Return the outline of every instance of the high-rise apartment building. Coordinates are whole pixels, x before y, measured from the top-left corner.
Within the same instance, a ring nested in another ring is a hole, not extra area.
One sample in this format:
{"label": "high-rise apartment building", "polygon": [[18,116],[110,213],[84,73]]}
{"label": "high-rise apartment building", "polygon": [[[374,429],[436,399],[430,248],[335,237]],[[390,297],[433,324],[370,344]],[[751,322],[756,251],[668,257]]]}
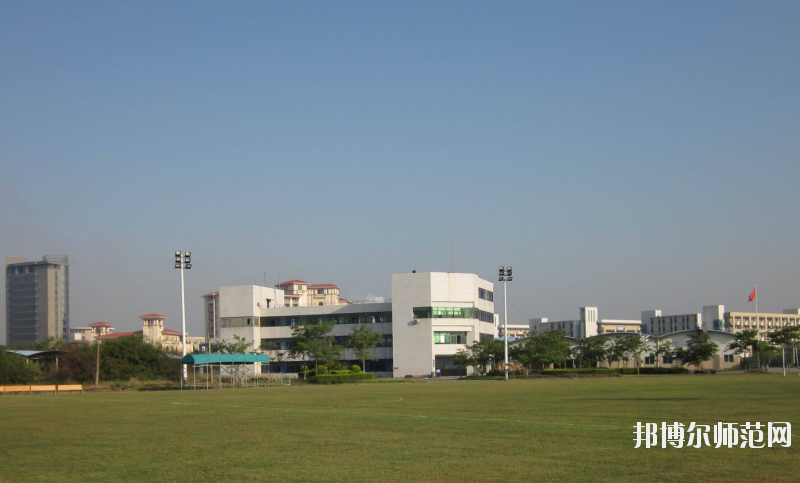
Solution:
{"label": "high-rise apartment building", "polygon": [[69,333],[69,291],[68,256],[45,256],[42,261],[29,262],[24,258],[6,258],[6,338],[7,344],[35,343],[52,337],[58,339],[66,340]]}

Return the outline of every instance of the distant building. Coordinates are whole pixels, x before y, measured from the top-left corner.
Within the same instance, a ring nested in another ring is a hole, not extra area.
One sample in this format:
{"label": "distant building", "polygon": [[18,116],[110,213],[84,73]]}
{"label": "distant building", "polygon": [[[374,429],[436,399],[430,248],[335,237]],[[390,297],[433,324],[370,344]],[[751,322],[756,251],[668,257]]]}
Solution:
{"label": "distant building", "polygon": [[219,297],[219,291],[215,291],[204,295],[202,297],[204,301],[204,322],[206,341],[207,343],[209,339],[217,338],[219,333],[220,310]]}
{"label": "distant building", "polygon": [[[172,352],[182,352],[182,341],[181,332],[176,331],[164,328],[164,320],[168,317],[154,313],[145,315],[139,317],[142,321],[143,327],[141,331],[129,332],[110,332],[100,336],[100,341],[129,337],[135,335],[141,335],[145,341],[154,346],[159,347]],[[186,353],[199,352],[201,343],[205,342],[205,337],[191,337],[186,334]]]}
{"label": "distant building", "polygon": [[654,336],[660,336],[674,332],[698,330],[711,331],[722,331],[737,334],[745,330],[757,330],[759,339],[766,342],[768,333],[786,326],[800,324],[800,309],[788,309],[780,313],[730,312],[725,312],[724,305],[711,305],[703,307],[702,313],[662,316],[660,310],[642,311],[642,323],[645,333]]}
{"label": "distant building", "polygon": [[702,328],[702,317],[701,313],[674,315],[659,315],[648,317],[644,316],[649,312],[657,312],[660,314],[660,311],[644,311],[641,323],[643,333],[656,337],[675,332],[697,330]]}
{"label": "distant building", "polygon": [[[252,369],[275,372],[296,373],[307,361],[287,357],[278,363],[275,351],[284,351],[290,348],[292,333],[295,326],[333,323],[331,335],[343,345],[355,327],[364,326],[383,336],[384,342],[370,352],[375,359],[366,363],[366,369],[380,377],[429,376],[439,370],[441,375],[469,374],[473,369],[454,365],[453,356],[459,351],[480,340],[494,340],[496,332],[492,283],[469,273],[413,272],[392,275],[392,300],[358,304],[343,303],[338,296],[338,286],[316,285],[317,292],[306,298],[308,292],[316,287],[296,279],[279,284],[276,289],[256,286],[220,287],[219,296],[221,324],[219,338],[230,339],[235,335],[266,351],[272,360],[269,366]],[[291,304],[275,307],[265,301],[277,299],[286,288],[298,296],[297,306],[292,298],[285,300]],[[344,350],[340,360],[348,365],[361,363],[352,350]]]}
{"label": "distant building", "polygon": [[24,258],[6,258],[6,340],[9,345],[41,342],[51,337],[67,341],[69,334],[69,283],[68,256],[45,256],[42,261],[29,262]]}
{"label": "distant building", "polygon": [[96,340],[98,335],[102,336],[108,334],[113,333],[114,329],[113,325],[106,322],[99,321],[97,322],[91,323],[84,327],[80,327],[70,328],[69,343],[86,344],[91,344]]}
{"label": "distant building", "polygon": [[[349,300],[339,298],[339,287],[333,284],[313,284],[300,280],[288,280],[274,286],[283,292],[283,307],[290,307],[320,306],[335,305],[346,305],[351,303]],[[278,305],[274,305],[266,308],[280,307]]]}
{"label": "distant building", "polygon": [[786,326],[795,326],[800,324],[800,309],[788,309],[781,313],[729,312],[725,312],[723,317],[724,330],[733,333],[739,333],[745,330],[757,330],[759,339],[765,341],[767,340],[767,334],[780,329]]}
{"label": "distant building", "polygon": [[579,312],[579,319],[555,321],[550,321],[546,318],[538,318],[530,319],[530,333],[536,334],[558,329],[567,337],[579,340],[601,334],[622,332],[627,333],[639,333],[641,329],[641,321],[635,320],[603,319],[598,319],[598,307],[580,307]]}

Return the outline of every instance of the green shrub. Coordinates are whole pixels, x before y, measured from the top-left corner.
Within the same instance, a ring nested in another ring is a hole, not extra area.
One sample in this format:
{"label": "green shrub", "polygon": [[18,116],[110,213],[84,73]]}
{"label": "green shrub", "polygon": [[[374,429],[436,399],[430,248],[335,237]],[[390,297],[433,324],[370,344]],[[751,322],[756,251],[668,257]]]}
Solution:
{"label": "green shrub", "polygon": [[319,384],[330,384],[345,383],[365,381],[374,379],[374,373],[361,373],[338,374],[320,375],[309,379],[309,381]]}
{"label": "green shrub", "polygon": [[579,374],[611,374],[620,372],[616,369],[612,368],[583,368],[579,369],[562,369],[544,370],[540,373],[544,375],[559,376],[565,376]]}
{"label": "green shrub", "polygon": [[[637,375],[637,368],[593,368],[571,369],[542,370],[541,375],[560,376],[578,375],[591,374],[610,374],[633,375]],[[664,374],[688,374],[689,370],[682,367],[643,367],[639,369],[639,374],[647,375]]]}
{"label": "green shrub", "polygon": [[684,367],[644,367],[640,369],[640,374],[687,374],[691,371]]}
{"label": "green shrub", "polygon": [[361,367],[355,364],[350,366],[350,371],[353,373],[361,373],[362,371]]}
{"label": "green shrub", "polygon": [[316,370],[316,374],[319,375],[323,375],[328,374],[328,368],[325,366],[318,366]]}
{"label": "green shrub", "polygon": [[339,375],[346,374],[351,374],[351,371],[346,369],[341,369],[343,370],[336,370],[330,371],[330,374],[335,374]]}

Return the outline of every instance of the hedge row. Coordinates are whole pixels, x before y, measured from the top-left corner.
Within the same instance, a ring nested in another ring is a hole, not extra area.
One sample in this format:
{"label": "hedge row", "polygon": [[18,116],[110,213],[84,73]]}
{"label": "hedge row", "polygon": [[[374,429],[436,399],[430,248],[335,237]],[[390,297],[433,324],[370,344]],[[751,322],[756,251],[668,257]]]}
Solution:
{"label": "hedge row", "polygon": [[374,379],[374,373],[365,373],[338,374],[333,374],[319,375],[309,378],[309,382],[321,384],[328,384],[345,383],[356,382]]}
{"label": "hedge row", "polygon": [[[541,375],[560,376],[564,376],[580,374],[614,374],[633,375],[637,374],[637,368],[632,368],[592,368],[570,369],[563,369],[545,370],[541,371]],[[639,369],[639,374],[687,374],[691,371],[683,367],[643,367]]]}

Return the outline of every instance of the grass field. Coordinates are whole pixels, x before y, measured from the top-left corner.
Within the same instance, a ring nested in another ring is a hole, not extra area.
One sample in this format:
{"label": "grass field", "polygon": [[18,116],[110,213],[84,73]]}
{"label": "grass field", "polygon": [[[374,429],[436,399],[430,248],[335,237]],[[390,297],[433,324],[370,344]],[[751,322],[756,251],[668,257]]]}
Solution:
{"label": "grass field", "polygon": [[175,481],[197,482],[326,481],[367,482],[603,481],[754,482],[800,481],[800,441],[788,448],[754,449],[726,448],[634,449],[632,426],[637,422],[700,423],[789,421],[796,437],[800,423],[800,378],[752,374],[742,375],[632,376],[608,378],[441,382],[179,391],[0,396],[0,481],[40,482]]}

